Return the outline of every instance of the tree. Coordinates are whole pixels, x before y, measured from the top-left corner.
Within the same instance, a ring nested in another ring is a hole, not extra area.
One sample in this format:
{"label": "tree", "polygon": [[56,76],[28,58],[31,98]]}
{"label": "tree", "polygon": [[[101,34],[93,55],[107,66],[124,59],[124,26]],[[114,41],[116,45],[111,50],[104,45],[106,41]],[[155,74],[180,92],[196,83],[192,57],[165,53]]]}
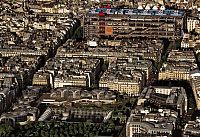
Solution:
{"label": "tree", "polygon": [[72,125],[70,123],[69,130],[69,134],[72,136],[74,134]]}
{"label": "tree", "polygon": [[50,130],[50,137],[53,137],[54,133],[54,129],[52,127]]}
{"label": "tree", "polygon": [[197,61],[200,62],[200,53],[199,53],[195,56],[197,57]]}
{"label": "tree", "polygon": [[130,109],[127,108],[125,113],[128,118],[130,115]]}
{"label": "tree", "polygon": [[104,63],[102,66],[102,70],[103,72],[107,70],[108,66]]}
{"label": "tree", "polygon": [[45,137],[49,135],[48,134],[46,131],[42,130],[41,131],[41,137]]}
{"label": "tree", "polygon": [[54,137],[59,137],[58,134],[58,132],[56,130],[55,133]]}
{"label": "tree", "polygon": [[61,131],[60,133],[60,137],[65,137],[65,136]]}
{"label": "tree", "polygon": [[125,106],[130,108],[131,106],[132,108],[132,104],[129,102],[128,101],[125,105]]}
{"label": "tree", "polygon": [[83,27],[81,26],[79,26],[75,31],[72,37],[72,39],[81,39],[83,36],[82,37],[83,33]]}
{"label": "tree", "polygon": [[11,125],[5,124],[4,124],[0,126],[0,136],[5,136],[9,134],[11,134],[12,131],[13,133],[14,129]]}
{"label": "tree", "polygon": [[82,124],[79,123],[78,128],[79,126],[79,131],[78,129],[79,134],[83,134],[83,128]]}

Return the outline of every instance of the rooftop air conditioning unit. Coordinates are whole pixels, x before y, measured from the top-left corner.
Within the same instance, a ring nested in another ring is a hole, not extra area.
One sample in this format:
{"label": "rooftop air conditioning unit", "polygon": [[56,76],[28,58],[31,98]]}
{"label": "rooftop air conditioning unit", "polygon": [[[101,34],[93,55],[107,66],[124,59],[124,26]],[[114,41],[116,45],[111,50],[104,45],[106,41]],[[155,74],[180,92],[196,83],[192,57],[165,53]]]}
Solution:
{"label": "rooftop air conditioning unit", "polygon": [[87,44],[91,47],[97,47],[97,42],[95,41],[88,41]]}

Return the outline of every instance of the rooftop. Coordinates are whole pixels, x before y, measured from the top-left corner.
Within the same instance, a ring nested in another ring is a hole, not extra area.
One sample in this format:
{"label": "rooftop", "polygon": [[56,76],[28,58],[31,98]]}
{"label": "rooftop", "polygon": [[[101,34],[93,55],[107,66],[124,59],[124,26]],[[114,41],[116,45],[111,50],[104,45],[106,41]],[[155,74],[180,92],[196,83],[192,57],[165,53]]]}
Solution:
{"label": "rooftop", "polygon": [[200,134],[199,130],[200,128],[200,122],[199,118],[195,118],[197,119],[194,121],[190,121],[187,123],[186,123],[184,131],[184,135],[194,135],[199,136]]}
{"label": "rooftop", "polygon": [[151,10],[139,9],[119,9],[113,8],[109,9],[105,8],[93,8],[95,9],[90,9],[88,13],[89,14],[99,14],[101,12],[105,13],[109,15],[115,14],[120,15],[129,15],[133,16],[136,15],[149,16],[147,15],[154,16],[172,16],[176,17],[176,16],[180,17],[184,16],[185,13],[183,11],[177,10],[157,10],[149,9]]}

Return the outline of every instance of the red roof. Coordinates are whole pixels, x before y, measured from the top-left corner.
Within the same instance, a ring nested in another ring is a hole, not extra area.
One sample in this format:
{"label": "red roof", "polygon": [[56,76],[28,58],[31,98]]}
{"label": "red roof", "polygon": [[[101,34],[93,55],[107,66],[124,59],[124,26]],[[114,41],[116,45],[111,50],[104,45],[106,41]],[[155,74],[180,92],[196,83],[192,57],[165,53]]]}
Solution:
{"label": "red roof", "polygon": [[108,9],[112,7],[110,5],[106,5],[108,6],[106,6],[104,7]]}
{"label": "red roof", "polygon": [[106,15],[105,14],[104,12],[99,12],[99,16],[101,17]]}

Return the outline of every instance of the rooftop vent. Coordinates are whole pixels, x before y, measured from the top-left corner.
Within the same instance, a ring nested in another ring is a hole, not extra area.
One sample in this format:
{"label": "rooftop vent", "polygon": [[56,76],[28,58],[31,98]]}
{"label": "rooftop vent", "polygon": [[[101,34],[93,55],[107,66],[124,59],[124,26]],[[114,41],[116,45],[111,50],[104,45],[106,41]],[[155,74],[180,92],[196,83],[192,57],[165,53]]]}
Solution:
{"label": "rooftop vent", "polygon": [[138,8],[138,10],[143,10],[143,9],[142,5],[139,5]]}
{"label": "rooftop vent", "polygon": [[151,9],[148,3],[145,8],[145,10],[150,10]]}
{"label": "rooftop vent", "polygon": [[160,10],[165,10],[165,6],[161,6]]}
{"label": "rooftop vent", "polygon": [[153,9],[154,10],[158,10],[158,7],[157,6],[153,6],[152,10]]}

